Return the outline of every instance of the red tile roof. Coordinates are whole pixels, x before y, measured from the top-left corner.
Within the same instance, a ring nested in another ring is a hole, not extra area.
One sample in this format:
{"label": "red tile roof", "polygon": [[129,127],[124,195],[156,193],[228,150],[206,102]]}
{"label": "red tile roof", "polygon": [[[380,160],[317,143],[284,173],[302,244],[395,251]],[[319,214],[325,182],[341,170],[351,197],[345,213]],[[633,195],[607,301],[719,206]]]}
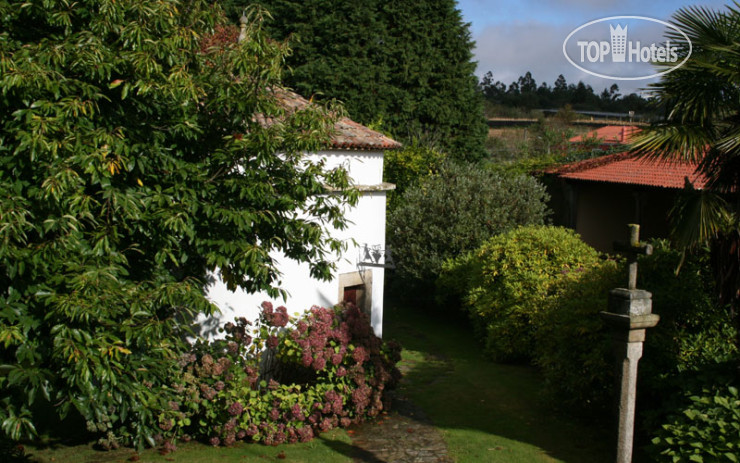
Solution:
{"label": "red tile roof", "polygon": [[588,139],[600,139],[602,144],[625,144],[629,143],[631,136],[640,132],[641,128],[634,126],[617,126],[611,125],[609,126],[605,126],[582,135],[572,137],[569,141],[573,143],[577,143],[582,142]]}
{"label": "red tile roof", "polygon": [[[332,138],[332,149],[339,149],[372,150],[387,150],[400,148],[402,145],[398,142],[382,134],[356,122],[346,117],[342,117],[335,125],[335,133]],[[297,110],[311,104],[312,103],[301,96],[291,91],[283,89],[279,89],[275,91],[286,109],[291,110]]]}
{"label": "red tile roof", "polygon": [[623,152],[569,164],[549,171],[562,178],[568,179],[599,182],[627,184],[679,189],[684,187],[686,177],[696,189],[703,189],[707,181],[704,176],[696,172],[697,165],[692,163],[671,161],[660,161],[644,158],[636,158],[633,153]]}

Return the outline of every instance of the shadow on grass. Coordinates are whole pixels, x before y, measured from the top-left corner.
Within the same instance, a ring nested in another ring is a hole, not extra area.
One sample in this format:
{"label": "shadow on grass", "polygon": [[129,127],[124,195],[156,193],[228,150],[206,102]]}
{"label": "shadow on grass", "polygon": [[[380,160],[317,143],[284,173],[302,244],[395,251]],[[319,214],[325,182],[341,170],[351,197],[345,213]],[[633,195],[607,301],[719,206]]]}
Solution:
{"label": "shadow on grass", "polygon": [[541,399],[541,379],[533,367],[495,364],[484,358],[466,320],[440,313],[430,313],[391,305],[386,309],[385,338],[398,340],[404,347],[402,366],[405,376],[399,392],[406,395],[426,412],[435,425],[443,431],[451,454],[460,461],[543,462],[561,461],[571,463],[588,463],[611,460],[609,416],[603,422],[586,424],[554,413]]}
{"label": "shadow on grass", "polygon": [[325,446],[340,454],[357,462],[370,463],[386,463],[385,461],[378,458],[371,452],[352,445],[351,444],[335,440],[327,439],[320,435],[319,438]]}

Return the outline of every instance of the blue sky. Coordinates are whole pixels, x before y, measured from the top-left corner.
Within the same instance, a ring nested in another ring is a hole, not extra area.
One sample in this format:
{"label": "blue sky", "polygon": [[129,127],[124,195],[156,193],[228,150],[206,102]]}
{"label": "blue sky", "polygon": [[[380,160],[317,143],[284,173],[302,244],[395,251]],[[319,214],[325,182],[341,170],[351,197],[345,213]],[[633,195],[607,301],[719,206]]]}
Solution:
{"label": "blue sky", "polygon": [[569,83],[576,83],[581,80],[590,85],[598,92],[616,82],[623,93],[638,92],[650,81],[617,81],[592,76],[572,66],[563,55],[562,48],[563,42],[572,30],[588,22],[605,17],[627,15],[644,16],[667,21],[678,8],[689,6],[703,6],[722,10],[727,1],[703,0],[688,1],[682,0],[560,0],[457,0],[465,21],[471,23],[470,29],[476,44],[475,59],[478,63],[477,74],[481,76],[488,71],[492,71],[495,79],[508,84],[530,70],[539,85],[543,80],[551,85],[559,74],[563,74]]}

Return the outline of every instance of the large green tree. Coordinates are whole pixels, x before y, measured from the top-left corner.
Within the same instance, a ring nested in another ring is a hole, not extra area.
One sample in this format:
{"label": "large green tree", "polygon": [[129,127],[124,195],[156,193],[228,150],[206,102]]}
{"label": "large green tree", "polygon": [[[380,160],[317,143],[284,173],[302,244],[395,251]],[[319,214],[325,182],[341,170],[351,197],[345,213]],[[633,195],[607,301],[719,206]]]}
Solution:
{"label": "large green tree", "polygon": [[[422,139],[459,159],[473,161],[485,156],[484,143],[488,130],[483,115],[482,97],[476,89],[475,64],[472,60],[472,43],[468,24],[464,23],[454,0],[431,0],[408,2],[389,2],[377,0],[320,0],[308,2],[293,0],[257,0],[271,12],[273,19],[269,23],[269,31],[276,39],[289,39],[294,52],[287,60],[291,70],[286,77],[287,83],[305,96],[331,97],[343,101],[351,117],[361,123],[368,124],[382,121],[384,128],[403,141]],[[222,0],[233,16],[238,16],[248,0]]]}
{"label": "large green tree", "polygon": [[153,444],[159,411],[166,410],[173,393],[167,386],[193,316],[214,311],[204,292],[208,272],[218,272],[229,286],[278,293],[278,271],[269,253],[277,250],[296,260],[309,262],[314,275],[327,277],[333,264],[329,256],[342,245],[325,233],[328,225],[342,228],[345,194],[323,194],[327,186],[338,192],[348,187],[346,171],[327,171],[321,163],[306,162],[301,153],[322,148],[330,136],[334,112],[315,106],[288,111],[280,98],[281,70],[288,47],[265,36],[258,13],[249,18],[246,41],[236,43],[236,29],[227,27],[226,17],[205,0],[79,0],[32,0],[21,2],[0,1],[0,365],[0,423],[5,434],[14,438],[33,433],[38,413],[79,414],[110,446],[121,440]]}
{"label": "large green tree", "polygon": [[688,36],[690,43],[679,32],[671,31],[666,35],[677,48],[679,61],[689,57],[684,65],[662,77],[661,81],[653,86],[658,102],[665,110],[664,119],[645,130],[635,144],[634,150],[639,154],[662,160],[682,160],[696,163],[699,171],[709,180],[704,190],[697,190],[691,185],[687,185],[684,194],[672,211],[676,238],[681,245],[688,247],[709,243],[712,247],[715,270],[721,301],[730,305],[736,325],[740,327],[740,231],[738,209],[740,202],[740,41],[740,10],[734,6],[721,11],[700,7],[691,7],[678,10],[673,19],[676,26]]}

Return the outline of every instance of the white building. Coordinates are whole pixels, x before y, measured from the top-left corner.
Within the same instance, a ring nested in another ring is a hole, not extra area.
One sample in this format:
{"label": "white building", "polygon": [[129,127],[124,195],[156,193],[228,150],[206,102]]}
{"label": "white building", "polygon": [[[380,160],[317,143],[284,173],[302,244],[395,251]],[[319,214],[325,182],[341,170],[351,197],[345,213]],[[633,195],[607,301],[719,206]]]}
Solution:
{"label": "white building", "polygon": [[[384,150],[400,148],[400,144],[386,136],[344,117],[336,125],[336,131],[330,150],[305,155],[314,160],[325,158],[327,169],[342,165],[347,169],[353,185],[361,192],[357,205],[347,210],[346,215],[350,225],[344,230],[332,230],[333,236],[346,242],[348,246],[344,255],[339,256],[336,270],[331,281],[319,281],[310,277],[308,266],[278,255],[273,255],[283,276],[281,287],[289,293],[286,301],[275,301],[263,293],[250,294],[240,289],[234,292],[228,290],[223,282],[219,281],[209,287],[208,296],[221,310],[218,322],[222,324],[241,316],[254,321],[258,316],[262,301],[272,301],[274,305],[286,305],[289,314],[305,311],[314,305],[329,307],[344,300],[352,302],[370,314],[373,329],[378,336],[382,336],[385,261],[383,255],[385,248],[386,193],[395,186],[382,182]],[[297,106],[309,104],[306,100],[296,94],[289,94],[288,105]]]}

